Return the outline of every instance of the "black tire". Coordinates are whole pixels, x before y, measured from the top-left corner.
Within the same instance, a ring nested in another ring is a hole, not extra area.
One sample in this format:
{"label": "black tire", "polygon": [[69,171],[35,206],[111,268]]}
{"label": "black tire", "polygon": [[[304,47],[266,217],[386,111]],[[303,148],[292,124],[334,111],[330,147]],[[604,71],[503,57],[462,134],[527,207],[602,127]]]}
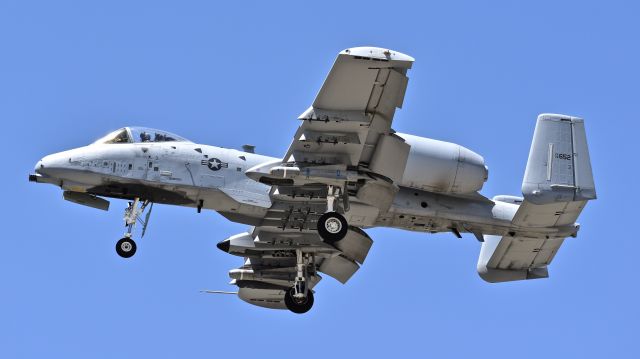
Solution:
{"label": "black tire", "polygon": [[318,233],[322,239],[326,242],[330,243],[334,243],[344,238],[348,231],[348,224],[345,218],[340,214],[336,212],[327,212],[321,216],[318,220],[317,225],[317,229]]}
{"label": "black tire", "polygon": [[116,243],[116,251],[118,255],[124,258],[129,258],[133,256],[136,252],[137,248],[136,244],[132,239],[125,237],[121,239]]}
{"label": "black tire", "polygon": [[292,312],[298,314],[302,314],[308,312],[312,307],[314,303],[314,297],[312,291],[308,290],[306,298],[300,299],[293,297],[294,291],[295,289],[291,288],[286,291],[284,300],[287,308]]}

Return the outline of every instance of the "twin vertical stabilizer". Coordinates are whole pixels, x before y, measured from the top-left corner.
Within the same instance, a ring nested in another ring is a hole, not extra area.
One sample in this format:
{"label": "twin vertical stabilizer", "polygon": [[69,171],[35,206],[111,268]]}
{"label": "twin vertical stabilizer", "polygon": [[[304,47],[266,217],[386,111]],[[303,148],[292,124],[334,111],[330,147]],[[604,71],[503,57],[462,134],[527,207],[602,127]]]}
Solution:
{"label": "twin vertical stabilizer", "polygon": [[[516,212],[512,221],[514,229],[508,236],[485,236],[477,265],[478,273],[487,282],[500,282],[541,278],[548,277],[548,267],[567,235],[576,235],[577,229],[575,222],[588,201],[596,198],[596,194],[583,120],[576,117],[553,114],[543,114],[538,117],[522,187],[524,199]],[[538,230],[541,235],[534,235]]]}
{"label": "twin vertical stabilizer", "polygon": [[533,140],[522,186],[522,190],[525,200],[535,204],[546,204],[558,202],[569,202],[595,199],[596,195],[585,131],[584,122],[581,118],[554,114],[542,114],[538,118]]}

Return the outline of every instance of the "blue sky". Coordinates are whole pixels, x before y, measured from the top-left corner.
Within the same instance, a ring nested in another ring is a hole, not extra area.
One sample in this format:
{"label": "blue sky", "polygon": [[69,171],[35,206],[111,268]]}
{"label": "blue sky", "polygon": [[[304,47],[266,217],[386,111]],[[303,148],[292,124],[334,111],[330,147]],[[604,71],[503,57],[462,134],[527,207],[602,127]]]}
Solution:
{"label": "blue sky", "polygon": [[[633,2],[546,1],[349,2],[291,2],[274,5],[266,2],[20,1],[0,1],[0,119],[6,135],[0,144],[4,159],[2,224],[0,259],[0,358],[253,357],[292,357],[301,350],[307,358],[417,355],[438,358],[461,357],[640,357],[640,292],[638,276],[637,158],[640,64],[638,6]],[[45,154],[87,144],[112,129],[131,124],[162,128],[202,143],[237,148],[246,143],[255,144],[259,153],[277,156],[284,154],[297,125],[296,117],[309,106],[340,49],[364,45],[387,47],[416,57],[403,108],[395,114],[395,130],[460,143],[483,155],[491,170],[483,195],[518,194],[537,114],[547,111],[584,117],[599,199],[585,208],[579,238],[567,240],[551,266],[549,279],[493,285],[482,282],[475,270],[480,245],[471,235],[459,240],[450,234],[430,235],[386,229],[368,230],[375,243],[365,264],[346,286],[327,277],[317,288],[315,309],[303,316],[249,306],[235,297],[199,294],[200,289],[231,289],[226,272],[242,262],[217,250],[216,242],[246,229],[213,213],[196,214],[192,209],[156,206],[148,232],[133,260],[123,260],[114,253],[114,242],[121,237],[124,202],[114,201],[108,213],[63,202],[60,189],[26,182],[35,162]]]}

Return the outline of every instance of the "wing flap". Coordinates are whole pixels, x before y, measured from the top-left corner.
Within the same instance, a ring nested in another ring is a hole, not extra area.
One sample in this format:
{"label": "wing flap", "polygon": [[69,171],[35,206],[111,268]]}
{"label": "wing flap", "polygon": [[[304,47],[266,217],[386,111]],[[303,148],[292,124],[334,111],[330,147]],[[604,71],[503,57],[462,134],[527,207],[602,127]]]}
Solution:
{"label": "wing flap", "polygon": [[359,265],[352,260],[345,257],[345,256],[340,255],[338,256],[332,257],[324,259],[318,269],[320,271],[332,277],[337,280],[343,284],[345,284],[353,275],[360,268]]}
{"label": "wing flap", "polygon": [[383,115],[387,120],[391,120],[396,108],[401,108],[404,99],[404,95],[408,84],[408,78],[396,69],[390,69],[378,69],[378,73],[366,109],[370,113],[377,113]]}

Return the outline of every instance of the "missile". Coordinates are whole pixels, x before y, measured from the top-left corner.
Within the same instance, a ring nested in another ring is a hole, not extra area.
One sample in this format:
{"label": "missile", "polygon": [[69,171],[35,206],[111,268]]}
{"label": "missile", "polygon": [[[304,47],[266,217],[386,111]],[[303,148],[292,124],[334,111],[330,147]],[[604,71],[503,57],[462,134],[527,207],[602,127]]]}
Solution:
{"label": "missile", "polygon": [[271,185],[301,185],[311,183],[325,183],[333,181],[337,184],[344,183],[344,181],[357,181],[360,177],[357,171],[352,170],[348,170],[346,165],[322,165],[301,167],[295,166],[289,166],[279,161],[272,161],[249,168],[245,173],[249,178],[259,182]]}

